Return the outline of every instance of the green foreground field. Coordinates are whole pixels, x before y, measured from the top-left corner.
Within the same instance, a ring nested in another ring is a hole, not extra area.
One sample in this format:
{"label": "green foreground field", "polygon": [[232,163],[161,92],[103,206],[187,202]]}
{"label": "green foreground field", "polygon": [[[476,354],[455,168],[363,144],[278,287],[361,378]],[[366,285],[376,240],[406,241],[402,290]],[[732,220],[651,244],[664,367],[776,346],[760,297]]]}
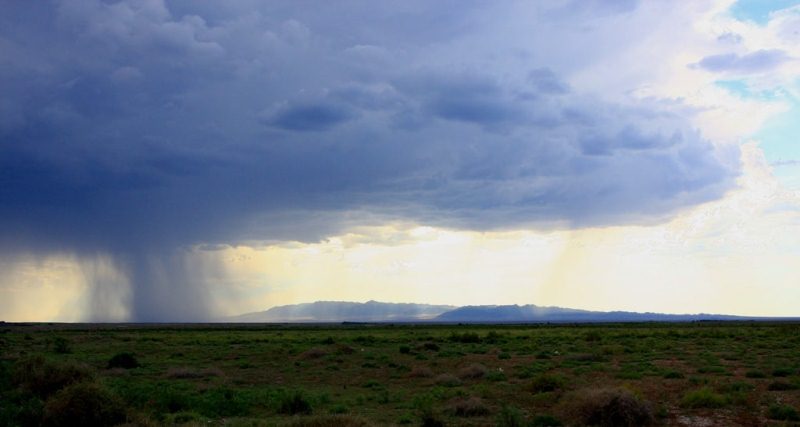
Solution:
{"label": "green foreground field", "polygon": [[800,323],[703,323],[684,324],[550,325],[342,325],[331,326],[271,325],[0,325],[0,425],[283,425],[312,426],[410,425],[531,426],[564,425],[685,425],[689,426],[798,425],[800,402]]}

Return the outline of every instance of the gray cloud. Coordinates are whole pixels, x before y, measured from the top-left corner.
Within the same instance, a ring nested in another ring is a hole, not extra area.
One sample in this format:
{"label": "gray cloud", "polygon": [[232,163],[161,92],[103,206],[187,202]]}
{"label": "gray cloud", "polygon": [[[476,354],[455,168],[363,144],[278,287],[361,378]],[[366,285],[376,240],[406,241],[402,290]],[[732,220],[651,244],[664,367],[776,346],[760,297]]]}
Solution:
{"label": "gray cloud", "polygon": [[[42,2],[4,3],[0,8],[0,112],[0,251],[107,253],[131,282],[131,314],[136,320],[196,319],[209,308],[203,285],[179,261],[180,250],[188,245],[287,240],[316,241],[353,226],[401,219],[445,227],[485,230],[525,227],[574,227],[659,221],[686,206],[717,198],[730,188],[738,171],[738,152],[721,152],[694,130],[681,106],[657,101],[608,101],[571,90],[564,67],[580,67],[578,51],[564,64],[536,52],[515,56],[480,40],[493,40],[507,7],[459,1],[454,9],[443,3],[401,2],[373,9],[360,2],[210,3],[150,1],[132,2]],[[560,5],[549,10],[534,9],[549,26],[553,19],[574,19]],[[621,2],[602,13],[633,13],[636,2]],[[537,15],[519,22],[522,29],[536,28]],[[169,299],[186,302],[180,311],[165,305]],[[502,36],[519,51],[526,42]]]}
{"label": "gray cloud", "polygon": [[265,123],[269,125],[288,130],[299,131],[324,131],[353,118],[353,113],[348,109],[344,107],[330,104],[309,104],[311,105],[284,106],[274,113],[267,115],[264,119]]}
{"label": "gray cloud", "polygon": [[764,71],[772,69],[784,63],[790,59],[788,55],[783,50],[775,49],[769,50],[760,50],[742,55],[733,53],[714,55],[705,57],[692,66],[716,72],[731,71],[729,72],[751,73]]}

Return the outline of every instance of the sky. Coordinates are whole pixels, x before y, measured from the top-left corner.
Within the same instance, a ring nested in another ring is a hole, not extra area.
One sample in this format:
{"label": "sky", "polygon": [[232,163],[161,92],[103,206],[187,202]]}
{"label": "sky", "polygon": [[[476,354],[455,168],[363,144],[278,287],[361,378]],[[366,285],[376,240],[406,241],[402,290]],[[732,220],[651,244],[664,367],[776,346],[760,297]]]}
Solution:
{"label": "sky", "polygon": [[621,0],[485,1],[275,1],[49,0],[37,2],[0,1],[0,317],[7,321],[206,321],[280,305],[325,300],[408,302],[447,304],[535,304],[587,309],[781,316],[800,316],[800,30],[800,1],[706,0],[687,2]]}

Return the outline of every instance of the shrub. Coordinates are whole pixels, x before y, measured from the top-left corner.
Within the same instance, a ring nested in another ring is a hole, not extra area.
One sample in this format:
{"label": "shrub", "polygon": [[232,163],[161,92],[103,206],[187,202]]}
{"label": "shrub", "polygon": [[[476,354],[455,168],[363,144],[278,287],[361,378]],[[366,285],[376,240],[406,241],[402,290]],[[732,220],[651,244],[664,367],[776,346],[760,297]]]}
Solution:
{"label": "shrub", "polygon": [[790,421],[800,421],[800,414],[797,413],[797,410],[790,406],[779,403],[771,405],[767,411],[767,416],[771,419],[775,420]]}
{"label": "shrub", "polygon": [[598,342],[602,340],[602,337],[599,331],[594,330],[590,330],[592,331],[587,332],[584,337],[587,342]]}
{"label": "shrub", "polygon": [[740,381],[736,381],[725,385],[723,388],[723,391],[736,393],[737,392],[746,392],[751,391],[756,388],[754,385],[747,382]]}
{"label": "shrub", "polygon": [[200,424],[203,420],[201,415],[194,412],[184,411],[185,412],[180,412],[166,416],[166,420],[167,424],[172,425],[182,425],[191,423],[193,425]]}
{"label": "shrub", "polygon": [[457,400],[452,406],[453,413],[457,416],[462,417],[469,417],[484,416],[490,413],[489,409],[479,397],[468,397],[470,398]]}
{"label": "shrub", "polygon": [[727,402],[726,398],[707,387],[704,387],[699,389],[691,391],[685,394],[682,400],[682,405],[691,408],[717,408],[725,406]]}
{"label": "shrub", "polygon": [[215,418],[233,416],[240,416],[248,414],[250,410],[250,402],[246,399],[242,392],[225,387],[220,387],[206,391],[195,405],[201,414],[206,416]]}
{"label": "shrub", "polygon": [[428,378],[433,376],[433,371],[429,367],[425,366],[415,366],[409,373],[409,377],[420,378]]}
{"label": "shrub", "polygon": [[768,417],[775,420],[800,421],[800,415],[796,409],[790,406],[783,404],[774,404],[769,407],[768,412]]}
{"label": "shrub", "polygon": [[489,372],[486,376],[486,379],[493,382],[506,381],[507,379],[506,375],[501,369],[499,370]]}
{"label": "shrub", "polygon": [[311,404],[304,394],[300,391],[296,391],[291,393],[282,395],[280,399],[278,412],[282,414],[292,415],[301,414],[311,414],[313,411]]}
{"label": "shrub", "polygon": [[43,425],[56,427],[61,426],[71,426],[100,427],[116,425],[125,420],[125,413],[123,404],[112,394],[107,390],[94,383],[84,382],[74,384],[56,393],[46,404],[43,419]]}
{"label": "shrub", "polygon": [[354,342],[362,344],[373,344],[377,342],[377,338],[371,335],[360,335],[354,339]]}
{"label": "shrub", "polygon": [[538,415],[533,418],[530,424],[531,427],[560,427],[564,425],[556,418],[550,415],[542,414],[544,415]]}
{"label": "shrub", "polygon": [[459,334],[454,332],[450,334],[449,340],[453,342],[468,343],[480,343],[481,339],[477,333],[473,332],[466,332]]}
{"label": "shrub", "polygon": [[423,348],[426,350],[433,351],[439,351],[440,348],[439,347],[436,343],[432,342],[427,342],[423,344]]}
{"label": "shrub", "polygon": [[330,414],[345,414],[349,412],[349,409],[346,405],[342,404],[336,404],[329,409]]}
{"label": "shrub", "polygon": [[768,385],[768,390],[773,391],[783,391],[794,390],[798,388],[795,384],[792,384],[785,381],[774,381]]}
{"label": "shrub", "polygon": [[477,379],[481,378],[485,376],[487,372],[487,368],[480,364],[472,364],[460,370],[459,377],[463,379]]}
{"label": "shrub", "polygon": [[128,352],[116,353],[107,363],[107,368],[111,369],[114,368],[131,369],[139,367],[140,365],[134,354]]}
{"label": "shrub", "polygon": [[455,387],[461,385],[461,380],[457,377],[451,374],[444,373],[439,375],[435,379],[436,384],[447,387]]}
{"label": "shrub", "polygon": [[419,415],[420,423],[421,427],[445,427],[445,423],[441,419],[431,408],[426,408],[421,410]]}
{"label": "shrub", "polygon": [[777,377],[787,377],[791,375],[792,375],[793,371],[792,369],[784,368],[777,368],[772,371],[772,376]]}
{"label": "shrub", "polygon": [[167,378],[176,379],[187,379],[206,378],[222,376],[223,372],[218,368],[210,368],[199,370],[187,367],[173,367],[168,369],[165,375]]}
{"label": "shrub", "polygon": [[491,344],[495,344],[502,341],[503,339],[502,335],[495,331],[490,331],[486,336],[485,338],[484,338],[487,343]]}
{"label": "shrub", "polygon": [[42,400],[28,392],[23,392],[16,389],[11,391],[0,391],[0,426],[36,426],[40,425],[44,407]]}
{"label": "shrub", "polygon": [[363,384],[364,389],[365,388],[383,388],[383,385],[378,381],[373,379],[371,379],[367,381]]}
{"label": "shrub", "polygon": [[532,379],[529,388],[533,393],[539,393],[550,392],[558,390],[562,387],[564,381],[561,377],[549,374],[540,374]]}
{"label": "shrub", "polygon": [[629,391],[621,388],[597,389],[585,390],[576,394],[569,404],[572,413],[580,424],[605,427],[642,426],[653,424],[655,420],[651,405],[633,394]]}
{"label": "shrub", "polygon": [[335,353],[339,355],[348,355],[354,353],[355,350],[351,347],[347,345],[343,344],[337,344],[335,347]]}
{"label": "shrub", "polygon": [[765,375],[762,371],[756,370],[750,370],[745,373],[746,378],[766,378],[766,373]]}
{"label": "shrub", "polygon": [[524,416],[521,410],[515,407],[511,406],[503,406],[498,414],[496,423],[497,427],[523,427],[526,425]]}
{"label": "shrub", "polygon": [[680,379],[684,378],[684,376],[681,372],[672,370],[674,371],[669,371],[664,374],[662,378],[669,379]]}
{"label": "shrub", "polygon": [[13,375],[12,382],[23,390],[28,391],[43,399],[65,387],[92,378],[92,372],[84,366],[71,363],[55,363],[46,361],[41,355],[23,358],[17,361]]}
{"label": "shrub", "polygon": [[300,358],[305,359],[317,359],[327,355],[327,351],[325,349],[316,347],[307,350],[300,354]]}
{"label": "shrub", "polygon": [[361,418],[349,415],[340,415],[328,415],[300,418],[292,421],[286,426],[293,427],[368,427],[372,425]]}
{"label": "shrub", "polygon": [[411,347],[407,345],[401,345],[399,348],[399,352],[402,354],[409,354],[411,351]]}
{"label": "shrub", "polygon": [[70,348],[68,340],[63,337],[58,336],[54,339],[53,344],[53,352],[60,354],[66,354],[71,352],[71,348]]}

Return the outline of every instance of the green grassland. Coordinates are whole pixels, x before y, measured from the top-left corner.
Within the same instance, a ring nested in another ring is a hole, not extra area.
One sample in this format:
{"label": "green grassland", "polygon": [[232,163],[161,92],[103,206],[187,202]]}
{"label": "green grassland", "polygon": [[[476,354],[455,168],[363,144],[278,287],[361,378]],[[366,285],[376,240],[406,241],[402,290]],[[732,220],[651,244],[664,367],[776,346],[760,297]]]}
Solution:
{"label": "green grassland", "polygon": [[428,426],[667,425],[721,426],[742,425],[800,425],[800,323],[709,323],[678,324],[560,325],[342,325],[331,326],[273,325],[0,325],[0,425],[253,425],[338,426],[396,425]]}

